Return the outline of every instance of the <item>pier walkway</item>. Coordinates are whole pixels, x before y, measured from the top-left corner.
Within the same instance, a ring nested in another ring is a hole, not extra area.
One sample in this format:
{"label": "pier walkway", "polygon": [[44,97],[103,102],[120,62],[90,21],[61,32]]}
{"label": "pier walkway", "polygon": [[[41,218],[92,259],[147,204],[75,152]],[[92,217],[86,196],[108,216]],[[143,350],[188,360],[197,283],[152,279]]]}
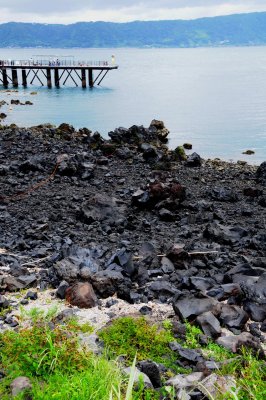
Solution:
{"label": "pier walkway", "polygon": [[21,83],[25,88],[29,83],[32,84],[37,81],[42,86],[46,85],[50,88],[54,85],[56,88],[66,84],[66,82],[70,80],[73,85],[77,86],[81,85],[82,88],[91,87],[95,85],[100,85],[107,74],[110,70],[118,69],[118,65],[115,64],[113,56],[110,64],[108,61],[75,61],[70,55],[70,58],[55,58],[49,59],[35,58],[31,58],[27,60],[0,60],[0,84],[7,88],[10,83],[14,87],[18,87]]}

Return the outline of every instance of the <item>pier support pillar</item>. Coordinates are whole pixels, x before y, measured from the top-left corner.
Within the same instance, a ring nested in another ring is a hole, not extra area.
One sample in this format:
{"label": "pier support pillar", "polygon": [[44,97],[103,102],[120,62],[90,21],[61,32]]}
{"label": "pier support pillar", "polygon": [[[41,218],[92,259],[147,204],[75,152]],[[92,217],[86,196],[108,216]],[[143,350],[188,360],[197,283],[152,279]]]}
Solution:
{"label": "pier support pillar", "polygon": [[52,86],[51,72],[51,68],[47,68],[46,70],[47,74],[47,84],[48,88],[51,88]]}
{"label": "pier support pillar", "polygon": [[54,70],[54,74],[55,86],[58,87],[60,86],[59,79],[59,71],[56,67]]}
{"label": "pier support pillar", "polygon": [[22,69],[22,84],[25,88],[27,85],[27,79],[26,70],[24,69]]}
{"label": "pier support pillar", "polygon": [[86,88],[86,78],[85,69],[81,69],[81,74],[82,88]]}
{"label": "pier support pillar", "polygon": [[91,68],[89,68],[89,86],[92,87],[93,87],[93,69]]}
{"label": "pier support pillar", "polygon": [[8,87],[8,82],[7,73],[6,69],[2,69],[3,83],[4,87]]}
{"label": "pier support pillar", "polygon": [[12,69],[12,82],[14,87],[18,87],[18,78],[17,71],[16,69]]}

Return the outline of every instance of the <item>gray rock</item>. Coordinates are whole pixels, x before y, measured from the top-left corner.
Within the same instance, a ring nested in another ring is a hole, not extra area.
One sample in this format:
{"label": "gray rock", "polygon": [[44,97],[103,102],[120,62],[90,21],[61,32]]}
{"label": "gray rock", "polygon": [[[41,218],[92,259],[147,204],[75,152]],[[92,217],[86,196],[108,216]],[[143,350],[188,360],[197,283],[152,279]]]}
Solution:
{"label": "gray rock", "polygon": [[128,300],[129,296],[131,284],[131,281],[119,272],[110,270],[106,270],[104,271],[100,271],[91,277],[91,282],[97,294],[102,298],[106,298],[112,296],[117,293],[118,297]]}
{"label": "gray rock", "polygon": [[218,201],[227,202],[234,202],[238,201],[238,197],[236,193],[230,188],[223,187],[217,188],[219,187],[214,187],[211,192],[209,192],[210,197],[214,200]]}
{"label": "gray rock", "polygon": [[209,311],[202,314],[198,316],[196,320],[199,325],[203,331],[205,335],[206,335],[213,338],[217,338],[221,333],[221,328],[219,320]]}
{"label": "gray rock", "polygon": [[175,312],[182,320],[183,321],[187,319],[195,318],[197,316],[207,311],[211,311],[218,303],[215,299],[209,298],[197,298],[190,295],[185,295],[173,302],[173,307]]}
{"label": "gray rock", "polygon": [[175,220],[175,216],[172,212],[165,208],[161,208],[158,213],[159,218],[163,221],[173,221]]}
{"label": "gray rock", "polygon": [[215,285],[215,281],[211,278],[206,278],[195,276],[193,277],[191,277],[190,280],[191,283],[194,288],[200,291],[205,291],[214,286]]}
{"label": "gray rock", "polygon": [[14,397],[18,395],[22,392],[26,390],[29,391],[32,389],[32,385],[29,378],[21,376],[16,378],[11,382],[10,386],[12,397]]}
{"label": "gray rock", "polygon": [[234,377],[229,375],[222,376],[213,373],[202,380],[198,386],[198,387],[202,393],[206,395],[208,399],[214,399],[233,393],[237,396],[237,384]]}
{"label": "gray rock", "polygon": [[262,181],[261,182],[266,184],[266,161],[262,162],[264,163],[261,163],[256,172],[256,177],[258,181]]}
{"label": "gray rock", "polygon": [[216,315],[223,325],[230,329],[233,328],[242,330],[244,327],[249,318],[248,314],[238,306],[225,304],[219,304],[216,308],[214,312],[215,316]]}
{"label": "gray rock", "polygon": [[5,296],[0,295],[0,309],[8,308],[9,306],[9,300],[4,297]]}
{"label": "gray rock", "polygon": [[123,216],[125,208],[123,205],[118,205],[118,201],[114,198],[104,195],[96,194],[88,201],[82,205],[79,212],[77,216],[80,221],[84,223],[89,225],[96,221],[100,222],[104,221],[105,225],[115,225],[117,221],[124,217]]}
{"label": "gray rock", "polygon": [[71,261],[68,259],[64,259],[60,261],[59,261],[52,267],[60,280],[64,280],[70,283],[74,281],[78,278],[79,271],[79,267]]}
{"label": "gray rock", "polygon": [[219,222],[213,222],[215,223],[208,224],[205,230],[204,229],[203,235],[205,238],[213,240],[221,244],[227,244],[231,245],[241,241],[240,240],[244,237],[248,235],[248,233],[246,229],[240,226],[224,226],[218,223]]}
{"label": "gray rock", "polygon": [[[144,386],[147,388],[153,388],[152,382],[151,381],[149,377],[144,373],[140,371],[135,367],[134,370],[134,383],[137,384],[139,383],[140,379],[144,382]],[[130,376],[132,369],[132,367],[126,367],[128,368],[124,368],[123,371],[126,375]]]}
{"label": "gray rock", "polygon": [[162,257],[161,264],[161,268],[162,270],[165,274],[169,274],[175,271],[175,268],[173,263],[166,257]]}
{"label": "gray rock", "polygon": [[201,372],[195,372],[187,375],[183,374],[176,375],[175,377],[174,377],[167,380],[166,385],[172,386],[177,389],[183,389],[185,388],[189,390],[194,388],[197,387],[198,382],[202,381],[203,377],[204,379],[204,374]]}
{"label": "gray rock", "polygon": [[107,263],[107,266],[113,264],[113,263],[118,265],[122,267],[122,271],[128,276],[132,276],[134,273],[136,269],[132,259],[132,254],[125,249],[120,249],[122,250],[117,251],[109,260]]}
{"label": "gray rock", "polygon": [[217,339],[216,343],[226,348],[234,353],[236,353],[243,347],[250,348],[259,353],[260,355],[265,356],[264,352],[263,351],[260,346],[258,339],[254,338],[250,333],[246,332],[242,332],[241,334],[237,335],[223,336]]}
{"label": "gray rock", "polygon": [[36,283],[37,279],[36,275],[34,274],[30,274],[32,275],[19,276],[16,278],[12,276],[8,276],[3,279],[3,285],[5,285],[8,291],[12,291],[11,292],[19,290],[24,289],[31,286]]}
{"label": "gray rock", "polygon": [[253,321],[259,322],[263,322],[266,318],[266,301],[265,304],[258,304],[254,302],[248,300],[244,302],[244,309]]}
{"label": "gray rock", "polygon": [[60,299],[64,299],[65,297],[66,290],[69,286],[69,283],[65,281],[61,281],[59,287],[58,287],[56,292],[56,296],[60,298]]}
{"label": "gray rock", "polygon": [[100,341],[98,335],[94,334],[82,334],[84,333],[78,335],[78,336],[80,343],[82,346],[86,346],[88,350],[92,351],[93,353],[97,355],[101,354],[102,350],[101,346],[100,345]]}
{"label": "gray rock", "polygon": [[139,365],[141,372],[142,372],[148,376],[154,388],[162,387],[161,386],[162,382],[161,381],[160,370],[155,362],[151,361],[142,361],[137,364]]}
{"label": "gray rock", "polygon": [[186,166],[191,167],[200,167],[202,162],[201,159],[201,157],[195,152],[190,155],[189,155],[185,164]]}

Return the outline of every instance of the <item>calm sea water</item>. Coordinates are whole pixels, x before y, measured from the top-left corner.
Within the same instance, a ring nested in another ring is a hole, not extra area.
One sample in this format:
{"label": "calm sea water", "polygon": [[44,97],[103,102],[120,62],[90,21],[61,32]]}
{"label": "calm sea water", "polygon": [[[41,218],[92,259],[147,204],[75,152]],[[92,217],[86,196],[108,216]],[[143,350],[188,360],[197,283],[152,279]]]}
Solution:
{"label": "calm sea water", "polygon": [[[56,124],[67,122],[78,128],[84,126],[98,131],[106,138],[108,131],[120,126],[128,127],[134,124],[148,126],[151,120],[155,118],[163,120],[170,131],[170,146],[174,147],[188,141],[193,144],[193,150],[205,158],[219,157],[225,160],[246,160],[251,163],[258,164],[266,159],[266,47],[251,47],[247,48],[160,49],[21,49],[0,49],[0,59],[28,59],[34,55],[73,55],[75,59],[96,60],[111,60],[111,54],[115,55],[119,69],[109,72],[100,86],[85,89],[66,86],[59,89],[54,88],[50,90],[44,87],[30,85],[27,89],[19,88],[19,92],[9,94],[0,89],[0,100],[20,99],[21,101],[30,100],[34,102],[33,106],[22,106],[2,107],[1,111],[8,113],[5,123],[15,123],[20,126],[29,126],[49,122]],[[248,149],[254,150],[256,155],[246,156],[241,153]],[[33,90],[37,90],[37,96],[29,95]]]}

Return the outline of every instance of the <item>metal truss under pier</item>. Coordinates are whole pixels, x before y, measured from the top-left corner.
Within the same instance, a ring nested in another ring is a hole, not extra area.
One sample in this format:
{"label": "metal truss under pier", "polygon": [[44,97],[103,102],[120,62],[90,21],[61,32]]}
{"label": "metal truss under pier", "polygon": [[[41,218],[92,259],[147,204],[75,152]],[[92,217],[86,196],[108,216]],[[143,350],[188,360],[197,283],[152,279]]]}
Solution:
{"label": "metal truss under pier", "polygon": [[110,64],[106,61],[80,62],[73,62],[67,63],[64,61],[57,60],[56,62],[44,61],[37,62],[21,60],[22,61],[0,60],[0,84],[7,88],[10,83],[14,87],[18,87],[21,83],[25,88],[29,83],[32,84],[37,82],[42,86],[47,85],[48,89],[54,86],[58,88],[62,85],[64,85],[69,81],[76,86],[81,86],[82,88],[91,87],[95,85],[100,85],[107,74],[110,70],[118,69],[118,65]]}

